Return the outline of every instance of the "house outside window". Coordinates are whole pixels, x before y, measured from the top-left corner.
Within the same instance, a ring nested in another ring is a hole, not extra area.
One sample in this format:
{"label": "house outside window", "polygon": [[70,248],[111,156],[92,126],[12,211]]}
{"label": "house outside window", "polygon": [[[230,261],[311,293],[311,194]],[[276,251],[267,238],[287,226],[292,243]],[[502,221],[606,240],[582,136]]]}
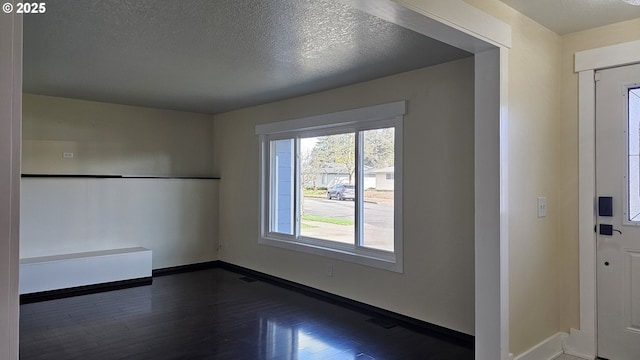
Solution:
{"label": "house outside window", "polygon": [[[260,243],[358,263],[402,273],[402,190],[401,186],[402,150],[402,123],[405,110],[405,101],[257,126],[256,133],[260,136],[261,154],[261,173]],[[379,183],[379,174],[385,182]]]}

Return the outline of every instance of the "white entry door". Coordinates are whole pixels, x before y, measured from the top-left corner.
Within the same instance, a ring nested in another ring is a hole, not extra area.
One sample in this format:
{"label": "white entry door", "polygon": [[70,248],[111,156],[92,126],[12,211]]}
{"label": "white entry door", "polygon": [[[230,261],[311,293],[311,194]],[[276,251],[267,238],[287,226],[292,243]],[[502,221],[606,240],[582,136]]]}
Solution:
{"label": "white entry door", "polygon": [[597,236],[597,285],[598,357],[613,360],[640,360],[640,65],[633,65],[596,72],[596,148]]}

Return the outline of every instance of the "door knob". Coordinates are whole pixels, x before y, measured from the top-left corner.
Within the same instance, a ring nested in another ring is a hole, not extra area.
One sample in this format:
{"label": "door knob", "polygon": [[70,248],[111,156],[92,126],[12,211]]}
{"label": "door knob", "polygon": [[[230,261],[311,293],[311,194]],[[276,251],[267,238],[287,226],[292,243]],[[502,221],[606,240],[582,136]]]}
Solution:
{"label": "door knob", "polygon": [[600,224],[599,227],[599,234],[602,235],[606,235],[610,236],[613,235],[614,230],[620,234],[622,234],[622,232],[620,230],[616,229],[613,228],[613,225],[607,224]]}

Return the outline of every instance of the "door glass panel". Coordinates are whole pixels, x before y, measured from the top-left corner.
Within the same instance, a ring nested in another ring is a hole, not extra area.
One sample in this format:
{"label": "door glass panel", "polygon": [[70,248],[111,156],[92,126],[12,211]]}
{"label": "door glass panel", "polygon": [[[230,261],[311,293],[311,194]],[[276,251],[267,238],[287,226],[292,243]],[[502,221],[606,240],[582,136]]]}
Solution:
{"label": "door glass panel", "polygon": [[364,202],[362,211],[364,228],[363,246],[383,250],[394,251],[394,202],[395,170],[394,163],[395,153],[394,148],[395,128],[385,128],[363,131]]}
{"label": "door glass panel", "polygon": [[628,90],[628,175],[628,214],[627,221],[640,221],[640,88],[636,88]]}
{"label": "door glass panel", "polygon": [[350,133],[330,135],[300,139],[301,159],[301,176],[304,189],[301,199],[302,212],[300,230],[301,236],[352,244],[355,240],[355,176],[355,133]]}

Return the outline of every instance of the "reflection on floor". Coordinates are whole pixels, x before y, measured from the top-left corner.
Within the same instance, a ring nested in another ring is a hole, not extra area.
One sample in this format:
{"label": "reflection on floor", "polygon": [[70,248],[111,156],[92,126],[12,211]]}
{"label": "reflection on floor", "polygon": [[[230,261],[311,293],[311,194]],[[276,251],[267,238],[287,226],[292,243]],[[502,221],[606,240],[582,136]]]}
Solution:
{"label": "reflection on floor", "polygon": [[20,352],[21,360],[40,359],[70,360],[75,359],[190,359],[278,359],[341,359],[358,360],[381,359],[415,359],[470,360],[474,358],[473,350],[397,326],[388,329],[368,321],[371,317],[260,281],[242,281],[242,276],[222,269],[213,269],[155,278],[153,285],[25,305],[21,305]]}

